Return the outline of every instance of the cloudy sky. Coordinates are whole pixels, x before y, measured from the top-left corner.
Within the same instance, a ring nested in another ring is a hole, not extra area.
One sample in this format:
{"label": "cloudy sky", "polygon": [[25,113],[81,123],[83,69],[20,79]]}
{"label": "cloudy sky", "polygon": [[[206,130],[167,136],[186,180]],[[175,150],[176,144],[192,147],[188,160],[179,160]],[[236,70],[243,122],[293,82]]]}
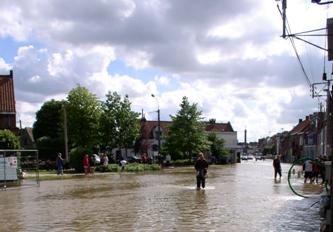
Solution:
{"label": "cloudy sky", "polygon": [[[318,105],[325,100],[311,97],[309,83],[320,82],[325,62],[327,72],[331,74],[331,63],[325,60],[325,53],[319,49],[299,41],[295,43],[309,79],[303,74],[289,40],[281,38],[282,30],[282,21],[275,0],[240,0],[234,1],[224,0],[49,0],[0,0],[0,74],[7,74],[11,68],[14,72],[14,79],[17,113],[17,120],[21,120],[23,127],[31,127],[35,119],[35,115],[45,101],[52,99],[64,99],[70,90],[79,84],[87,88],[103,100],[107,91],[116,91],[122,95],[128,95],[134,110],[139,112],[143,109],[147,118],[153,120],[157,120],[156,110],[159,103],[162,120],[170,120],[169,115],[174,115],[178,110],[183,96],[188,96],[190,103],[197,103],[205,119],[215,118],[219,122],[230,122],[238,134],[238,140],[243,141],[244,128],[248,130],[248,141],[255,141],[260,138],[285,130],[289,130],[302,118],[319,109]],[[290,28],[293,33],[326,27],[326,18],[332,16],[332,9],[314,4],[309,0],[293,0],[288,2],[287,15]],[[325,37],[301,37],[325,47]],[[152,98],[151,94],[157,95],[156,99]]]}

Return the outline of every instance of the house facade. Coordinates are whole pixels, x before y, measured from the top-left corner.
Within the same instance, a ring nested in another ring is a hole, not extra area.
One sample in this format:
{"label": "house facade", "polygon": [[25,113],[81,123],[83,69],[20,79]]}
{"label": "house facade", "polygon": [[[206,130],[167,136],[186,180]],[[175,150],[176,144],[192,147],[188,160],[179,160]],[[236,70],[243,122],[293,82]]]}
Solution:
{"label": "house facade", "polygon": [[[271,147],[275,147],[276,151],[273,152],[273,154],[278,154],[282,156],[282,160],[286,162],[293,162],[296,160],[307,157],[313,159],[319,156],[325,155],[329,154],[327,152],[328,148],[326,138],[327,129],[324,122],[325,116],[323,112],[317,112],[312,114],[305,117],[305,119],[299,119],[298,123],[294,126],[292,130],[279,133],[267,139],[271,141]],[[263,144],[262,138],[259,143]]]}
{"label": "house facade", "polygon": [[[141,133],[140,144],[137,144],[137,147],[139,147],[138,152],[140,154],[146,153],[150,157],[155,159],[158,155],[158,138],[159,138],[158,134],[159,132],[158,121],[147,121],[144,117],[141,120]],[[238,148],[237,143],[237,132],[233,130],[230,122],[226,123],[213,123],[205,122],[206,126],[205,127],[205,131],[207,134],[212,133],[216,133],[217,137],[225,141],[225,147],[231,150],[233,154],[228,158],[232,161],[236,160],[236,149]],[[165,142],[163,138],[169,133],[169,128],[173,122],[169,121],[160,121],[160,143],[162,147]],[[132,155],[135,153],[132,151]]]}
{"label": "house facade", "polygon": [[0,128],[1,130],[6,129],[10,130],[16,134],[18,134],[18,129],[16,126],[16,114],[15,101],[14,90],[13,71],[11,70],[8,75],[0,75]]}

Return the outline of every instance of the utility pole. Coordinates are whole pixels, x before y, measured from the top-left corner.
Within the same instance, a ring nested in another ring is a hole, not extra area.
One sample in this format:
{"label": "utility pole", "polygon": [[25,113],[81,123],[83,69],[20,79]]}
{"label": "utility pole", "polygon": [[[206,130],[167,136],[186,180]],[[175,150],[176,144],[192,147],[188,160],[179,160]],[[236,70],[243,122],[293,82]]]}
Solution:
{"label": "utility pole", "polygon": [[160,110],[159,107],[157,112],[158,114],[158,155],[160,159],[161,140],[160,136],[161,138],[160,123]]}
{"label": "utility pole", "polygon": [[331,222],[329,226],[330,227],[330,231],[333,232],[333,228],[332,224],[333,220],[333,215],[332,211],[333,207],[333,198],[332,200],[333,192],[333,163],[332,146],[333,142],[332,129],[333,124],[332,123],[332,93],[330,85],[330,81],[328,81],[329,85],[328,87],[327,106],[327,144],[328,148],[327,151],[329,155],[331,163],[330,174],[330,207],[331,217],[330,222]]}
{"label": "utility pole", "polygon": [[67,123],[67,117],[66,106],[63,107],[64,113],[64,135],[65,151],[65,156],[66,162],[69,162],[68,147],[68,138]]}
{"label": "utility pole", "polygon": [[286,38],[286,12],[287,4],[287,0],[282,0],[282,12],[283,28],[283,32],[282,37],[285,38]]}
{"label": "utility pole", "polygon": [[158,159],[160,164],[162,165],[162,161],[163,162],[160,156],[161,142],[161,137],[160,122],[160,111],[159,102],[157,98],[154,94],[151,94],[152,97],[156,100],[158,108],[157,110],[158,118],[158,133],[157,137],[158,141]]}

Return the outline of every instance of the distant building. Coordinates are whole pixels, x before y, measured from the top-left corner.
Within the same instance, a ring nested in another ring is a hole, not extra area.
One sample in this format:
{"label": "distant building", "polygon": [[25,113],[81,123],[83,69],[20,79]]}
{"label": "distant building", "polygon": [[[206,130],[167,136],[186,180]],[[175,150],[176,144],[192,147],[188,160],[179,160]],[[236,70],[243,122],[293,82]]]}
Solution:
{"label": "distant building", "polygon": [[[138,149],[140,154],[145,153],[150,157],[158,156],[158,121],[148,121],[143,117],[141,120],[141,132],[140,144],[137,144]],[[229,149],[233,152],[231,159],[232,160],[236,159],[236,149],[238,148],[237,143],[237,132],[233,130],[230,122],[226,123],[217,123],[205,122],[206,125],[205,128],[206,133],[216,133],[217,137],[225,141],[225,147]],[[161,142],[162,146],[165,142],[162,137],[169,133],[169,128],[173,122],[169,121],[160,121],[160,128],[161,136],[160,134]]]}
{"label": "distant building", "polygon": [[19,137],[20,144],[22,149],[31,149],[35,148],[35,142],[32,133],[32,128],[28,128],[20,129],[16,127],[16,113],[14,87],[13,72],[14,71],[10,70],[9,75],[0,75],[0,130],[6,129],[12,131],[15,135]]}
{"label": "distant building", "polygon": [[10,75],[0,75],[0,128],[1,130],[6,129],[10,130],[16,134],[18,134],[18,129],[16,126],[16,114],[15,101],[14,90],[13,75],[13,71],[11,70],[9,74]]}
{"label": "distant building", "polygon": [[206,125],[205,130],[208,133],[214,133],[216,134],[218,138],[223,139],[225,143],[225,147],[229,149],[233,149],[238,148],[237,143],[237,132],[233,130],[233,129],[230,122],[226,123],[209,123],[209,121]]}
{"label": "distant building", "polygon": [[21,148],[24,149],[35,149],[36,147],[36,146],[32,131],[32,128],[26,127],[28,128],[20,129],[20,140]]}

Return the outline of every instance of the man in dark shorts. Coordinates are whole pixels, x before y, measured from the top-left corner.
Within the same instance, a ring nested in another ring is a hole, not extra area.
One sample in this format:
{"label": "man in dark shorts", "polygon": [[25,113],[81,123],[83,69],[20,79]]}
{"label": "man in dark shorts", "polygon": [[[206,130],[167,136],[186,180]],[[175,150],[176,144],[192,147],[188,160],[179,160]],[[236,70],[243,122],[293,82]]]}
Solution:
{"label": "man in dark shorts", "polygon": [[205,181],[207,173],[208,166],[208,162],[204,159],[203,153],[200,152],[198,158],[198,159],[195,164],[196,175],[197,185],[197,189],[201,189],[200,188],[201,185],[204,190],[205,186]]}
{"label": "man in dark shorts", "polygon": [[274,173],[274,179],[276,179],[277,175],[278,173],[279,175],[280,179],[282,175],[281,170],[280,156],[278,154],[273,161]]}

